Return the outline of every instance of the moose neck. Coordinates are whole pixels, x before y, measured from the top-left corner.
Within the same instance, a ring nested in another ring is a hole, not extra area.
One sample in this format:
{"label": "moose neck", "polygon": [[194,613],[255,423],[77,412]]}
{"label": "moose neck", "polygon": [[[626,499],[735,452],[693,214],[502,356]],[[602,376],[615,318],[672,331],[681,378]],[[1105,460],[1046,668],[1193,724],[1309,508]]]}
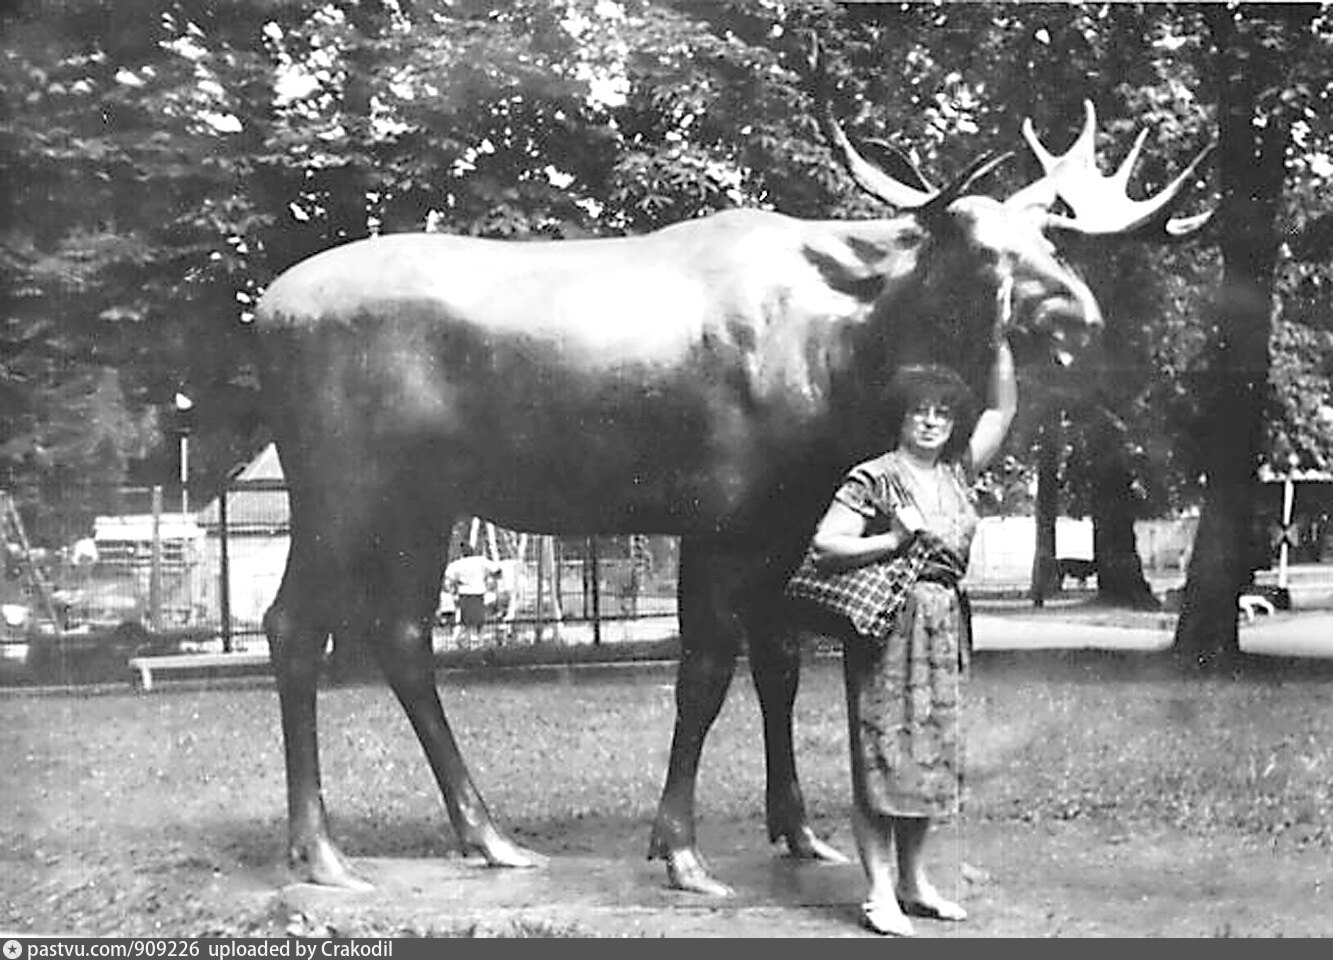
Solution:
{"label": "moose neck", "polygon": [[[886,275],[879,295],[873,305],[867,331],[879,344],[889,373],[903,365],[917,363],[940,363],[955,369],[980,397],[984,389],[990,350],[991,332],[997,317],[996,292],[999,280],[988,271],[980,269],[970,257],[960,256],[955,238],[927,236],[917,249],[910,272]],[[861,344],[857,350],[874,350]]]}

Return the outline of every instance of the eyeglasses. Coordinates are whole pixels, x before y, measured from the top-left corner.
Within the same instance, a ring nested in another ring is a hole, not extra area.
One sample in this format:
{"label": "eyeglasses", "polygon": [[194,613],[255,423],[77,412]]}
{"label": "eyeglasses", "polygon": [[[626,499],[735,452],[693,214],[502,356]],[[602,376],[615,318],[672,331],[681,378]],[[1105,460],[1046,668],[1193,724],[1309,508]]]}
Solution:
{"label": "eyeglasses", "polygon": [[946,404],[927,403],[918,405],[909,411],[909,415],[916,420],[934,419],[952,421],[955,417],[954,409]]}

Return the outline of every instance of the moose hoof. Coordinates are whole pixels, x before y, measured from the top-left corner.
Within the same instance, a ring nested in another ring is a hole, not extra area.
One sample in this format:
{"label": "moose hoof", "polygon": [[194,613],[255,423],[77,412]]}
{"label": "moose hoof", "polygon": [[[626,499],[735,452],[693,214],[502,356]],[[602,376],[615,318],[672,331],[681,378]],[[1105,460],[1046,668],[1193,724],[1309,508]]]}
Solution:
{"label": "moose hoof", "polygon": [[475,851],[484,858],[488,867],[499,868],[532,869],[546,866],[550,859],[546,856],[518,845],[503,837],[495,836],[485,842],[475,845]]}
{"label": "moose hoof", "polygon": [[795,859],[810,860],[833,864],[844,864],[849,862],[849,858],[831,845],[817,836],[809,826],[803,826],[787,837],[789,855]]}
{"label": "moose hoof", "polygon": [[303,850],[293,850],[290,859],[292,868],[303,882],[342,889],[354,892],[369,892],[375,887],[355,871],[348,860],[329,842],[319,842]]}
{"label": "moose hoof", "polygon": [[720,898],[732,896],[733,892],[729,886],[713,878],[709,873],[699,854],[691,848],[670,853],[667,858],[669,884],[674,889]]}

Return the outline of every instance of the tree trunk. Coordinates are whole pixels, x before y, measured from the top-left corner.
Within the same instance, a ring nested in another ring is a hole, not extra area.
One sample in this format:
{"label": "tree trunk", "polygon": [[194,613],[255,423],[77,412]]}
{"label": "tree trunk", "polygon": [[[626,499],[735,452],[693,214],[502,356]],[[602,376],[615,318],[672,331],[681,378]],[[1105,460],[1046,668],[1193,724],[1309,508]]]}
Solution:
{"label": "tree trunk", "polygon": [[1061,412],[1057,410],[1050,413],[1041,427],[1038,438],[1037,489],[1035,500],[1035,534],[1034,557],[1031,575],[1030,596],[1034,607],[1043,607],[1046,598],[1058,592],[1062,586],[1057,563],[1056,525],[1058,508],[1060,454],[1062,445]]}
{"label": "tree trunk", "polygon": [[1214,310],[1217,335],[1211,358],[1209,388],[1202,400],[1206,490],[1175,637],[1175,653],[1183,664],[1207,670],[1233,665],[1239,654],[1237,599],[1251,577],[1254,502],[1258,493],[1257,462],[1262,443],[1269,360],[1268,342],[1274,312],[1273,277],[1278,248],[1275,220],[1283,184],[1287,121],[1273,96],[1260,126],[1255,121],[1262,95],[1275,89],[1281,74],[1281,50],[1262,43],[1244,29],[1243,12],[1220,4],[1204,10],[1219,55],[1219,163],[1223,196],[1218,233],[1225,268]]}
{"label": "tree trunk", "polygon": [[1109,431],[1100,431],[1099,435],[1101,454],[1095,467],[1093,499],[1094,554],[1097,568],[1099,602],[1107,604],[1145,610],[1159,610],[1160,604],[1145,577],[1135,535],[1135,505],[1132,493],[1132,476],[1126,468],[1120,453],[1122,446],[1109,436]]}

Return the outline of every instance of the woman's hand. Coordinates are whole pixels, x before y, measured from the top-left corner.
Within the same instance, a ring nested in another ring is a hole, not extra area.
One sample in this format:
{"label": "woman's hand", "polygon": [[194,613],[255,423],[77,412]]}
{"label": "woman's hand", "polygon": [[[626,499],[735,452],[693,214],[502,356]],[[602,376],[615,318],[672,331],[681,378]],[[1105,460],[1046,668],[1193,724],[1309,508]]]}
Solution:
{"label": "woman's hand", "polygon": [[941,534],[929,529],[922,529],[915,534],[916,540],[925,544],[934,549],[949,549],[947,543]]}
{"label": "woman's hand", "polygon": [[900,533],[904,535],[904,539],[910,539],[911,535],[927,529],[927,523],[925,517],[914,505],[904,504],[895,514],[893,520],[894,527],[900,528]]}
{"label": "woman's hand", "polygon": [[996,317],[991,330],[990,344],[997,349],[1006,342],[1012,318],[1013,304],[1012,294],[1013,288],[1013,275],[1005,275],[997,289],[996,300]]}

